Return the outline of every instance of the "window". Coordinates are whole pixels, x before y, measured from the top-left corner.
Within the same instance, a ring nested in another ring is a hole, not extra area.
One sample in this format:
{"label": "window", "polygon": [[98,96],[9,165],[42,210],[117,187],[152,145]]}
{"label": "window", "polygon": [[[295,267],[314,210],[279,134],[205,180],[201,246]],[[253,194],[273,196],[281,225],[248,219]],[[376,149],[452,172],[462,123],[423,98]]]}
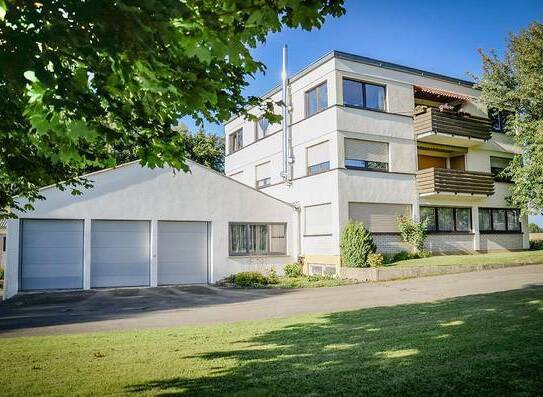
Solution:
{"label": "window", "polygon": [[256,166],[255,170],[256,178],[256,188],[259,189],[270,185],[271,183],[271,162],[267,162]]}
{"label": "window", "polygon": [[244,223],[231,223],[229,226],[229,247],[230,255],[261,255],[286,254],[286,224],[262,224],[258,223],[254,224]]}
{"label": "window", "polygon": [[330,170],[329,151],[329,145],[328,141],[311,146],[307,148],[307,174],[310,175],[317,174],[326,171]]}
{"label": "window", "polygon": [[243,146],[243,129],[241,128],[237,130],[230,134],[229,139],[229,153],[232,153],[236,151],[241,149]]}
{"label": "window", "polygon": [[305,93],[306,118],[325,109],[328,107],[327,98],[327,83],[325,82]]}
{"label": "window", "polygon": [[268,135],[270,125],[269,120],[263,117],[256,122],[256,140],[260,139]]}
{"label": "window", "polygon": [[494,176],[495,181],[500,182],[512,182],[511,177],[503,174],[504,169],[508,166],[512,159],[508,158],[495,157],[491,156],[490,159],[491,168],[491,172]]}
{"label": "window", "polygon": [[479,227],[481,232],[491,233],[494,232],[498,233],[515,232],[521,232],[520,211],[517,209],[489,208],[479,208]]}
{"label": "window", "polygon": [[6,252],[7,241],[7,237],[5,236],[3,236],[2,239],[2,251],[5,252]]}
{"label": "window", "polygon": [[385,111],[385,87],[383,86],[366,83],[348,79],[343,79],[343,91],[344,105],[346,106]]}
{"label": "window", "polygon": [[345,141],[345,167],[349,169],[364,170],[369,170],[388,171],[388,144],[384,142],[377,142],[346,138]]}
{"label": "window", "polygon": [[501,132],[501,133],[505,132],[505,127],[507,115],[505,112],[502,112],[497,110],[493,110],[489,112],[489,117],[491,120],[491,128],[493,132]]}
{"label": "window", "polygon": [[470,232],[472,228],[471,225],[471,208],[451,207],[430,207],[424,206],[420,208],[420,215],[421,221],[427,221],[427,232]]}

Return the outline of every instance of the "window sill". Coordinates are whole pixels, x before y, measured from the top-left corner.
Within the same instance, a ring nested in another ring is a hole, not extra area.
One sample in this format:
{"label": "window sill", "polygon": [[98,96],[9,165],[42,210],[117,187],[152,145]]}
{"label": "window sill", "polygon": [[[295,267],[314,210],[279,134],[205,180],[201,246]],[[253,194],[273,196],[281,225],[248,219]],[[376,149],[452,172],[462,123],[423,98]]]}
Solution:
{"label": "window sill", "polygon": [[475,233],[470,231],[469,232],[457,231],[429,231],[428,230],[427,235],[431,236],[429,235],[475,235]]}
{"label": "window sill", "polygon": [[349,167],[345,167],[345,169],[349,170],[358,171],[362,171],[377,172],[386,173],[390,173],[390,171],[388,170],[379,169],[365,168]]}
{"label": "window sill", "polygon": [[288,257],[291,255],[285,254],[264,254],[244,255],[246,254],[238,255],[233,255],[231,254],[227,257],[230,258],[248,258],[267,257]]}
{"label": "window sill", "polygon": [[480,231],[480,234],[513,234],[515,235],[522,234],[520,235],[525,234],[521,231]]}
{"label": "window sill", "polygon": [[388,114],[390,113],[385,110],[387,109],[377,109],[360,106],[345,104],[342,105],[346,108],[354,109],[371,111],[381,113]]}

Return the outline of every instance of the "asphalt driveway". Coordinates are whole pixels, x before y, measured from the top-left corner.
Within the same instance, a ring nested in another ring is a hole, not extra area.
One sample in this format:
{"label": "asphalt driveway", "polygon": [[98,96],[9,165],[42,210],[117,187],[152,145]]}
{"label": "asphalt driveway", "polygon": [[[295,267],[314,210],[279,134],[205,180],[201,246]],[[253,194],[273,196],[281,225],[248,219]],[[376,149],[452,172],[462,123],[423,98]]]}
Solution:
{"label": "asphalt driveway", "polygon": [[520,267],[379,283],[366,283],[339,287],[289,290],[269,289],[252,290],[226,289],[207,286],[192,286],[95,290],[74,292],[21,295],[0,305],[0,336],[21,336],[87,332],[164,327],[283,317],[297,314],[342,311],[370,307],[434,301],[446,298],[523,288],[535,285],[543,285],[543,264]]}

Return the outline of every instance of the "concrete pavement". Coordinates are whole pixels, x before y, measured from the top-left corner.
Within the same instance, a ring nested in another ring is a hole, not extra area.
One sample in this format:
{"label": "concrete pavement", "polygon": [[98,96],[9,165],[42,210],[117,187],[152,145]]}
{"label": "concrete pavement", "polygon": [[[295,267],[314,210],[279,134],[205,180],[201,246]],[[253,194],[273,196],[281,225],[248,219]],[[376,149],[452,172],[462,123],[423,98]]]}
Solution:
{"label": "concrete pavement", "polygon": [[284,317],[300,314],[331,312],[381,306],[426,302],[455,297],[524,288],[535,285],[543,285],[543,264],[520,267],[377,283],[366,283],[340,287],[290,290],[265,289],[257,290],[226,289],[204,286],[171,287],[84,291],[67,293],[39,294],[24,295],[13,300],[0,304],[0,337],[40,335],[168,327]]}

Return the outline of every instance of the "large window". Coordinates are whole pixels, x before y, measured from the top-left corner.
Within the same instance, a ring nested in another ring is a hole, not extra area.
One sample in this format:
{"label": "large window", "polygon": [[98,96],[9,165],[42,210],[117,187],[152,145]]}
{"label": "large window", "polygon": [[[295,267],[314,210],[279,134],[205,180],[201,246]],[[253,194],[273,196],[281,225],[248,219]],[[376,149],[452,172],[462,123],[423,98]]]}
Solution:
{"label": "large window", "polygon": [[425,206],[420,208],[420,214],[421,220],[425,220],[427,223],[427,230],[430,232],[471,232],[471,208],[449,207],[429,207]]}
{"label": "large window", "polygon": [[385,111],[385,87],[383,86],[366,83],[348,79],[343,79],[343,97],[344,105],[353,107]]}
{"label": "large window", "polygon": [[311,146],[307,148],[307,174],[310,175],[316,174],[330,170],[329,151],[329,145],[327,141],[315,145]]}
{"label": "large window", "polygon": [[271,162],[267,162],[256,166],[255,172],[256,176],[256,188],[259,189],[270,185],[271,183]]}
{"label": "large window", "polygon": [[244,129],[240,128],[229,135],[229,153],[232,153],[242,148],[243,146],[243,130]]}
{"label": "large window", "polygon": [[489,208],[479,208],[479,227],[481,232],[493,233],[521,232],[520,211],[517,209]]}
{"label": "large window", "polygon": [[387,171],[388,169],[388,144],[384,142],[379,142],[345,138],[345,167],[349,169]]}
{"label": "large window", "polygon": [[491,168],[491,172],[494,176],[495,181],[500,182],[513,182],[510,176],[504,174],[504,169],[508,166],[512,159],[508,158],[496,157],[491,156],[490,158]]}
{"label": "large window", "polygon": [[327,94],[327,83],[325,82],[310,90],[305,93],[305,102],[306,118],[325,109],[328,107]]}
{"label": "large window", "polygon": [[286,254],[286,224],[282,223],[278,224],[264,224],[258,223],[254,224],[244,223],[231,223],[229,226],[229,247],[230,255],[263,255]]}

